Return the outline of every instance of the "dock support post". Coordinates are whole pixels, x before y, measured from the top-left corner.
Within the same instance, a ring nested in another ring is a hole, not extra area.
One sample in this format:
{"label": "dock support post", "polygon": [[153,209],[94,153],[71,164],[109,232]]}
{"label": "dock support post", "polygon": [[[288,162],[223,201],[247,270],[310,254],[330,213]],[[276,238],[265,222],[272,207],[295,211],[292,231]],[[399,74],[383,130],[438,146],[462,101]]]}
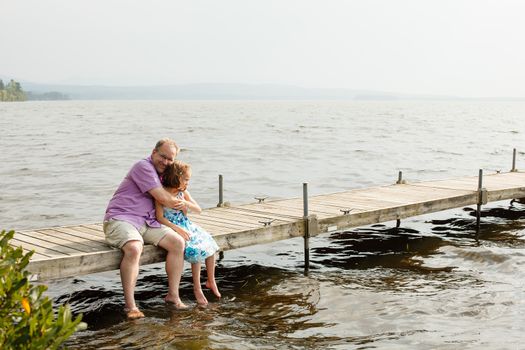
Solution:
{"label": "dock support post", "polygon": [[[404,184],[405,182],[402,177],[402,171],[399,171],[398,174],[398,181],[397,179],[396,184]],[[396,228],[399,228],[401,223],[400,219],[396,219]]]}
{"label": "dock support post", "polygon": [[517,172],[516,165],[516,148],[513,149],[513,154],[512,169],[511,168],[510,172]]}
{"label": "dock support post", "polygon": [[309,270],[309,243],[310,233],[308,213],[308,194],[307,183],[303,183],[303,218],[305,227],[304,240],[304,259],[305,263],[304,268],[305,270],[305,274],[307,274]]}
{"label": "dock support post", "polygon": [[482,200],[482,193],[483,189],[482,188],[483,170],[479,168],[478,187],[478,199],[476,217],[476,233],[479,233],[480,227],[481,208]]}
{"label": "dock support post", "polygon": [[222,207],[223,205],[223,177],[220,173],[219,175],[219,204],[218,202],[217,207]]}

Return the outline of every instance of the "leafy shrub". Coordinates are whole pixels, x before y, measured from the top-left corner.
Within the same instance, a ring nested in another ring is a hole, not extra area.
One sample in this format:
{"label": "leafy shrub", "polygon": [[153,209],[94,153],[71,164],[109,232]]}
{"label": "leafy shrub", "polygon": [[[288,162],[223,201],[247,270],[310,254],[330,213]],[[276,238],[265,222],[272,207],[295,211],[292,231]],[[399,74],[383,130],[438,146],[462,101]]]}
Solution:
{"label": "leafy shrub", "polygon": [[42,294],[48,289],[43,285],[34,286],[29,281],[29,272],[25,270],[33,253],[33,251],[24,255],[22,248],[14,248],[7,243],[14,237],[14,231],[6,232],[4,229],[0,235],[0,349],[6,350],[17,349],[56,349],[71,335],[77,330],[85,328],[86,324],[81,322],[81,314],[73,320],[69,305],[61,306],[54,313],[52,301]]}

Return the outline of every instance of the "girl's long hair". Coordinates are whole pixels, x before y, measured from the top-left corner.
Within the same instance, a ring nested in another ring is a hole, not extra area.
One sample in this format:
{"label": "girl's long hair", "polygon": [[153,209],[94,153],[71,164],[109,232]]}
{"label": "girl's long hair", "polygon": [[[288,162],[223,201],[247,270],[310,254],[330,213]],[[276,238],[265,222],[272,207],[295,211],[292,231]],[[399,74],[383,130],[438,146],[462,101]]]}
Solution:
{"label": "girl's long hair", "polygon": [[175,160],[173,164],[169,165],[165,170],[162,176],[162,184],[164,187],[175,188],[177,189],[180,188],[182,176],[190,174],[191,170],[190,165],[179,160]]}

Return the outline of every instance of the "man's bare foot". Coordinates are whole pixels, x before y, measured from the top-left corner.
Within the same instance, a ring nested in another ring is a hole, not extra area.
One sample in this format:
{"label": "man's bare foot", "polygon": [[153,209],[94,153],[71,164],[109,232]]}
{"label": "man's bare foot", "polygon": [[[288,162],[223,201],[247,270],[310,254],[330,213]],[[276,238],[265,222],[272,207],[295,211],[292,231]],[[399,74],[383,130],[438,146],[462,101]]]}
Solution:
{"label": "man's bare foot", "polygon": [[208,279],[205,284],[207,288],[211,289],[213,293],[217,298],[221,298],[221,293],[220,293],[216,284],[215,281],[211,282]]}
{"label": "man's bare foot", "polygon": [[126,314],[128,320],[134,320],[136,319],[143,318],[146,316],[136,307],[132,307],[134,308],[125,308],[124,311]]}
{"label": "man's bare foot", "polygon": [[207,305],[208,303],[208,302],[202,291],[202,289],[195,289],[194,287],[194,294],[198,304],[202,306]]}
{"label": "man's bare foot", "polygon": [[185,304],[181,301],[180,297],[175,297],[169,294],[164,299],[166,303],[168,303],[172,304],[178,309],[186,309],[188,308],[186,304]]}

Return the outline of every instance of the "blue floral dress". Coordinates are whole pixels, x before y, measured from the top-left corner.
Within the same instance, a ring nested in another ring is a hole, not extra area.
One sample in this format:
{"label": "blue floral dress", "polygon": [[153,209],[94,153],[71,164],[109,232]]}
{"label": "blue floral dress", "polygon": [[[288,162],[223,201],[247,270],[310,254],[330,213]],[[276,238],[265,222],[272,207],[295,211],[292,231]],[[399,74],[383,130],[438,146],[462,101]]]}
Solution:
{"label": "blue floral dress", "polygon": [[[184,253],[184,259],[190,263],[200,263],[205,261],[205,259],[216,253],[220,249],[211,235],[202,228],[191,222],[187,216],[180,210],[164,207],[164,217],[174,224],[186,230],[190,235],[190,240],[186,241],[186,245]],[[183,198],[183,192],[179,192],[178,197]]]}

